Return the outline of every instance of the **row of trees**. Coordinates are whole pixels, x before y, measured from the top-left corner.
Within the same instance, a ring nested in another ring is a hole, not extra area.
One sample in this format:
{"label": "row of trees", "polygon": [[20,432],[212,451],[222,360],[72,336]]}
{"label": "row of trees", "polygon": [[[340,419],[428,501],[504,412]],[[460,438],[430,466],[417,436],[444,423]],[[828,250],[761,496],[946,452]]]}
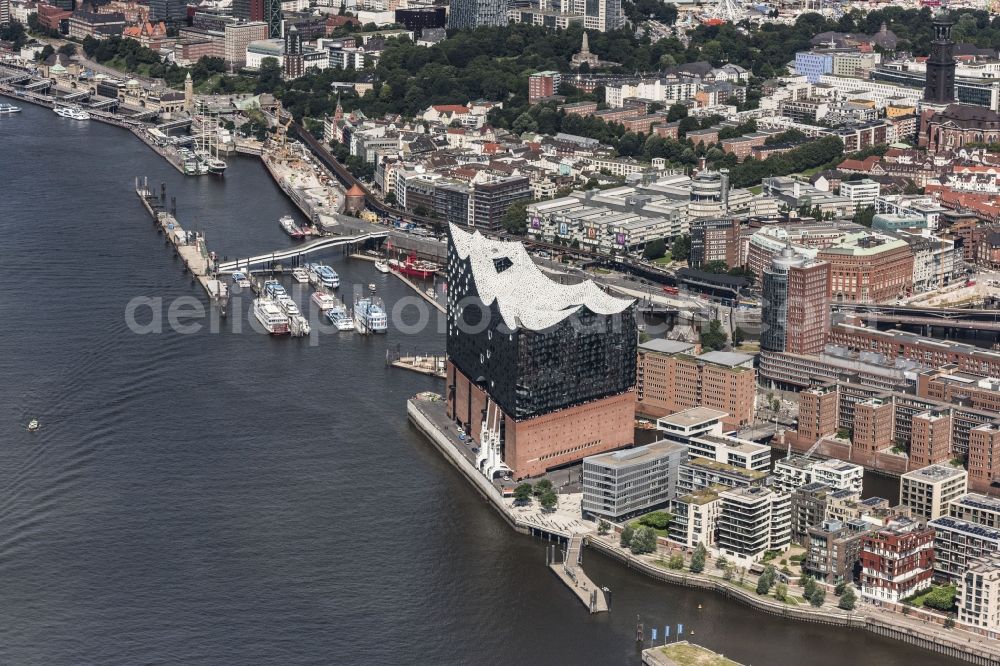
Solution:
{"label": "row of trees", "polygon": [[557,506],[558,498],[551,482],[547,479],[542,479],[533,485],[529,483],[523,483],[517,486],[514,491],[514,498],[516,503],[523,504],[529,503],[533,497],[539,501],[539,505],[546,511],[551,511]]}

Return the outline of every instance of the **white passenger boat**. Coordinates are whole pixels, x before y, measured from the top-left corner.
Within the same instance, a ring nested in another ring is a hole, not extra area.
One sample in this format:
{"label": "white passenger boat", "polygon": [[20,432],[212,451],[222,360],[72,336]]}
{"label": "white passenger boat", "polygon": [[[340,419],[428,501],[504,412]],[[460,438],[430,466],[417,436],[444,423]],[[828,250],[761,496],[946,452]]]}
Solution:
{"label": "white passenger boat", "polygon": [[289,319],[276,303],[268,299],[255,299],[253,305],[253,312],[256,318],[264,327],[266,331],[272,335],[284,335],[289,333]]}
{"label": "white passenger boat", "polygon": [[340,305],[339,301],[333,296],[329,294],[317,291],[313,293],[311,300],[321,312],[325,312]]}
{"label": "white passenger boat", "polygon": [[375,263],[376,270],[382,273],[389,273],[390,269],[388,263],[383,260],[377,260]]}
{"label": "white passenger boat", "polygon": [[354,313],[355,328],[362,334],[387,333],[387,314],[380,298],[372,296],[359,299],[355,304]]}
{"label": "white passenger boat", "polygon": [[53,109],[56,114],[62,117],[77,120],[89,120],[91,117],[89,113],[77,107],[58,106]]}
{"label": "white passenger boat", "polygon": [[296,268],[292,271],[292,275],[295,280],[300,283],[309,283],[309,275],[308,271],[304,268],[298,267],[300,268]]}
{"label": "white passenger boat", "polygon": [[354,330],[355,324],[351,316],[343,305],[339,305],[326,311],[325,315],[336,328],[340,331],[347,331]]}

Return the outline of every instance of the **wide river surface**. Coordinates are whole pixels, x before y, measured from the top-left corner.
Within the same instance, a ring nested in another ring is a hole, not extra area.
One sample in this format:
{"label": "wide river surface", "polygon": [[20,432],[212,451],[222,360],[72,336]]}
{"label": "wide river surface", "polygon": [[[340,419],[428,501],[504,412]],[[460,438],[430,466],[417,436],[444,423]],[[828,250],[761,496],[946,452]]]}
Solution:
{"label": "wide river surface", "polygon": [[[218,331],[176,332],[168,324],[167,309],[179,299],[203,301],[134,195],[135,176],[166,183],[184,226],[204,231],[212,249],[233,258],[289,245],[277,218],[296,212],[255,159],[233,158],[225,178],[185,178],[122,129],[59,118],[48,110],[23,104],[23,113],[0,117],[0,451],[0,664],[637,664],[636,615],[649,627],[684,623],[687,637],[750,665],[781,664],[909,666],[958,663],[866,633],[776,620],[708,593],[656,584],[588,551],[583,564],[595,581],[613,590],[613,612],[591,617],[545,567],[543,543],[513,533],[406,421],[405,400],[420,390],[442,390],[436,380],[385,366],[386,350],[442,351],[443,338],[433,325],[423,332],[366,338],[351,333],[322,335],[318,341],[268,338],[249,329],[244,298]],[[335,253],[325,259],[340,272],[345,295],[373,281],[390,308],[410,294],[400,281]],[[148,303],[161,310],[163,332],[133,332],[125,314],[139,297],[139,324],[154,321]],[[30,435],[23,426],[35,417],[42,429]]]}

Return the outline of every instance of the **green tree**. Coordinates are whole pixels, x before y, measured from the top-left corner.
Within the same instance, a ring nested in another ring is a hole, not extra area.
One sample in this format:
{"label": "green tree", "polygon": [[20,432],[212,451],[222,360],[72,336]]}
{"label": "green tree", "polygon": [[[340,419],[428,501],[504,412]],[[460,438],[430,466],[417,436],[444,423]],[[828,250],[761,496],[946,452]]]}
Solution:
{"label": "green tree", "polygon": [[825,590],[817,588],[808,598],[810,604],[814,607],[818,607],[822,606],[825,600],[826,594]]}
{"label": "green tree", "polygon": [[839,596],[843,595],[847,587],[847,583],[844,581],[839,581],[835,586],[834,590],[834,594],[839,597]]}
{"label": "green tree", "polygon": [[533,493],[537,496],[542,496],[546,492],[552,490],[553,486],[551,481],[547,479],[542,479],[535,483],[533,489]]}
{"label": "green tree", "polygon": [[639,518],[639,524],[650,527],[656,530],[666,530],[673,518],[670,513],[662,511],[655,511],[646,514]]}
{"label": "green tree", "polygon": [[671,248],[671,256],[674,261],[685,261],[689,259],[691,246],[691,238],[689,234],[684,234],[674,238]]}
{"label": "green tree", "polygon": [[634,527],[630,524],[626,524],[623,528],[620,534],[620,546],[627,549],[630,545],[635,533]]}
{"label": "green tree", "polygon": [[556,493],[550,489],[542,494],[539,501],[542,508],[547,511],[553,511],[557,505],[558,501]]}
{"label": "green tree", "polygon": [[733,335],[733,344],[738,345],[742,344],[746,340],[746,335],[741,327],[738,326],[734,328]]}
{"label": "green tree", "polygon": [[785,583],[780,582],[775,585],[775,590],[774,594],[776,599],[783,602],[787,600],[788,587]]}
{"label": "green tree", "polygon": [[631,549],[634,554],[642,554],[654,552],[656,549],[656,534],[652,528],[644,526],[640,526],[635,531],[630,544]]}
{"label": "green tree", "polygon": [[532,494],[532,486],[528,483],[521,483],[514,489],[514,501],[520,504],[530,502]]}
{"label": "green tree", "polygon": [[674,553],[668,560],[668,568],[675,570],[681,570],[684,565],[684,559],[682,555],[678,553]]}
{"label": "green tree", "polygon": [[924,597],[923,606],[946,612],[952,611],[955,605],[955,598],[957,594],[957,588],[953,586],[936,586]]}
{"label": "green tree", "polygon": [[667,117],[668,122],[672,122],[680,120],[687,117],[688,113],[688,110],[686,105],[679,103],[675,103],[668,108]]}
{"label": "green tree", "polygon": [[643,251],[643,257],[648,260],[653,260],[664,256],[666,252],[666,242],[662,239],[656,239],[647,243]]}
{"label": "green tree", "polygon": [[814,578],[805,574],[805,581],[803,587],[803,595],[806,599],[810,599],[818,592],[818,587]]}
{"label": "green tree", "polygon": [[838,607],[843,610],[851,611],[855,608],[856,600],[856,595],[852,587],[847,587],[840,596],[838,603]]}
{"label": "green tree", "polygon": [[770,586],[767,580],[764,576],[760,576],[758,580],[756,588],[756,593],[759,595],[765,595],[770,591]]}
{"label": "green tree", "polygon": [[722,325],[720,320],[716,319],[710,322],[708,329],[702,332],[700,336],[700,340],[702,347],[718,351],[724,348],[728,340],[728,334],[722,330]]}
{"label": "green tree", "polygon": [[700,573],[704,570],[707,554],[707,550],[703,544],[699,543],[694,552],[691,560],[690,569],[692,573]]}
{"label": "green tree", "polygon": [[873,218],[875,214],[874,206],[867,206],[856,211],[853,218],[854,223],[870,228],[873,223]]}
{"label": "green tree", "polygon": [[510,204],[502,219],[502,225],[507,232],[517,235],[524,235],[527,230],[527,212],[528,200],[520,200]]}
{"label": "green tree", "polygon": [[74,43],[68,42],[60,46],[57,52],[60,54],[70,57],[75,56],[77,52],[77,47]]}
{"label": "green tree", "polygon": [[601,519],[598,525],[598,534],[605,535],[609,533],[611,529],[611,525],[607,520]]}
{"label": "green tree", "polygon": [[723,573],[723,579],[726,581],[733,581],[734,573],[732,565],[727,564],[722,567]]}

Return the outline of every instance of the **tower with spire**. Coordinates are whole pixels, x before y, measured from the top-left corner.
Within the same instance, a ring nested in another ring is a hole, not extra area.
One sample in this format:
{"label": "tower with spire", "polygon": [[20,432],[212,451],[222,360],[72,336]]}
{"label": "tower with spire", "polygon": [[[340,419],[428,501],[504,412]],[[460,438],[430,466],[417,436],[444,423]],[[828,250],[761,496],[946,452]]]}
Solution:
{"label": "tower with spire", "polygon": [[194,104],[193,81],[189,70],[185,78],[184,87],[184,110],[189,113],[193,112]]}

